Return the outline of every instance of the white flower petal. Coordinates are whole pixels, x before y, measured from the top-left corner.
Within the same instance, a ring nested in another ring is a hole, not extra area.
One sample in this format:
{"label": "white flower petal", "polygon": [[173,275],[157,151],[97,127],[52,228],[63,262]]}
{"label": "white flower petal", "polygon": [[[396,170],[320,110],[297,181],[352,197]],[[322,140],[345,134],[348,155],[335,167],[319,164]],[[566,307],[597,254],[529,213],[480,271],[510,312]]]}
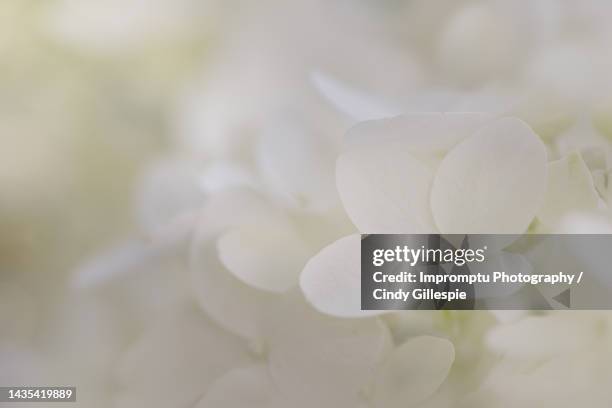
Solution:
{"label": "white flower petal", "polygon": [[127,277],[132,277],[140,272],[159,267],[163,260],[177,254],[187,242],[191,235],[198,219],[197,214],[192,212],[186,212],[171,220],[168,224],[161,226],[154,231],[149,241],[133,239],[123,242],[110,249],[92,258],[78,268],[74,273],[71,284],[75,289],[85,289],[103,286]]}
{"label": "white flower petal", "polygon": [[201,401],[197,404],[195,408],[242,408],[246,407],[253,408],[281,408],[288,405],[282,399],[278,391],[272,382],[267,369],[266,365],[255,365],[250,367],[234,369],[225,374],[215,381]]}
{"label": "white flower petal", "polygon": [[407,310],[385,314],[381,318],[389,328],[392,334],[394,341],[399,344],[403,343],[406,339],[421,335],[428,334],[432,335],[439,332],[439,328],[437,316],[439,316],[438,311],[414,310],[409,311]]}
{"label": "white flower petal", "polygon": [[249,364],[250,360],[244,344],[236,337],[220,329],[195,312],[190,311],[178,314],[174,313],[158,321],[155,326],[148,329],[126,352],[119,361],[117,376],[120,383],[128,389],[136,400],[153,395],[164,400],[172,406],[181,406],[194,403],[199,400],[213,381],[229,369],[241,365]]}
{"label": "white flower petal", "polygon": [[177,399],[177,396],[173,393],[168,394],[168,393],[147,392],[146,390],[131,390],[129,391],[119,391],[115,396],[114,394],[112,408],[165,408],[178,404],[187,404],[186,407],[193,403],[188,400]]}
{"label": "white flower petal", "polygon": [[474,83],[504,74],[514,67],[521,58],[521,49],[517,35],[516,28],[509,23],[506,15],[502,14],[489,4],[477,3],[460,8],[456,14],[451,18],[439,36],[437,50],[439,63],[446,76],[461,83]]}
{"label": "white flower petal", "polygon": [[205,201],[204,191],[198,186],[199,168],[198,163],[185,162],[175,158],[157,164],[147,171],[140,183],[136,193],[137,217],[144,230],[151,234],[185,212],[188,212],[200,207]]}
{"label": "white flower petal", "polygon": [[122,276],[149,261],[155,260],[161,253],[158,249],[144,242],[137,240],[133,240],[118,245],[114,248],[91,259],[85,264],[78,268],[73,278],[72,285],[76,288],[86,288],[98,286],[112,280],[117,277]]}
{"label": "white flower petal", "polygon": [[362,317],[385,313],[384,311],[361,311],[361,258],[360,254],[361,236],[356,234],[342,238],[325,248],[311,259],[306,265],[300,277],[300,286],[307,300],[320,312],[339,317]]}
{"label": "white flower petal", "polygon": [[214,245],[196,241],[191,251],[190,272],[192,287],[197,301],[200,306],[217,324],[234,333],[256,343],[260,342],[262,335],[259,325],[260,321],[271,309],[276,299],[276,295],[258,290],[245,284],[225,269],[218,258],[218,254]]}
{"label": "white flower petal", "polygon": [[[591,151],[598,151],[600,157],[597,161],[600,166],[606,160],[605,156],[609,151],[609,142],[593,125],[591,116],[582,115],[577,117],[570,127],[558,135],[554,140],[554,150],[558,152],[560,158],[566,155],[569,155],[577,151],[583,153]],[[592,154],[591,152],[591,160],[593,160]],[[591,162],[591,165],[596,163]]]}
{"label": "white flower petal", "polygon": [[341,112],[347,115],[356,121],[360,121],[393,116],[401,113],[401,109],[392,105],[388,102],[377,98],[363,91],[351,88],[350,86],[325,73],[317,71],[311,74],[311,79],[317,90],[337,108]]}
{"label": "white flower petal", "polygon": [[[595,235],[604,234],[612,234],[612,220],[608,214],[592,211],[588,213],[573,213],[563,218],[560,224],[559,233],[572,235],[565,238],[563,248],[554,248],[560,253],[565,255],[566,259],[557,260],[558,267],[567,268],[571,266],[573,270],[584,271],[594,278],[592,282],[583,282],[583,290],[572,294],[576,300],[580,299],[585,304],[591,304],[594,298],[606,297],[606,291],[612,287],[612,273],[610,273],[610,265],[612,265],[612,253],[609,249],[609,243],[607,239],[598,239],[594,237],[586,240],[575,234],[591,234]],[[550,259],[545,265],[550,265]]]}
{"label": "white flower petal", "polygon": [[491,313],[496,317],[497,321],[503,324],[506,323],[511,323],[517,321],[526,316],[530,312],[523,310],[492,310]]}
{"label": "white flower petal", "polygon": [[222,236],[217,242],[217,247],[220,259],[228,270],[245,283],[259,289],[275,292],[283,292],[297,284],[299,274],[302,270],[309,256],[308,248],[300,237],[291,228],[281,224],[266,223],[264,224],[239,227],[231,230]]}
{"label": "white flower petal", "polygon": [[605,61],[603,49],[594,44],[589,44],[576,41],[563,41],[544,48],[531,59],[525,70],[525,80],[528,85],[541,87],[550,90],[574,101],[582,102],[587,101],[597,93],[600,78],[604,75],[605,66],[609,63]]}
{"label": "white flower petal", "polygon": [[331,142],[318,134],[316,130],[295,123],[281,123],[269,130],[259,141],[256,151],[257,164],[267,184],[275,194],[279,196],[290,206],[309,210],[320,211],[328,209],[337,203],[337,196],[334,180],[334,172],[335,148]]}
{"label": "white flower petal", "polygon": [[261,223],[269,219],[279,223],[284,216],[280,210],[275,208],[261,196],[249,190],[238,189],[223,191],[211,196],[202,209],[195,230],[194,242],[203,242],[215,239],[221,234],[233,227]]}
{"label": "white flower petal", "polygon": [[546,151],[544,145],[526,124],[518,119],[506,118],[497,121],[483,129],[451,150],[442,162],[436,175],[431,193],[431,206],[436,223],[441,232],[450,234],[481,233],[512,234],[524,233],[539,209],[544,197],[546,182]]}
{"label": "white flower petal", "polygon": [[293,400],[309,401],[314,406],[354,406],[358,404],[360,391],[370,382],[376,369],[386,356],[390,346],[390,335],[386,326],[376,319],[336,319],[317,313],[302,301],[296,301],[294,296],[276,310],[276,318],[270,330],[269,350],[269,368],[273,380],[282,391]]}
{"label": "white flower petal", "polygon": [[576,112],[575,103],[568,98],[564,98],[554,93],[549,89],[544,90],[536,89],[522,96],[512,108],[505,110],[512,116],[517,117],[525,121],[543,140],[550,141],[569,128],[575,119]]}
{"label": "white flower petal", "polygon": [[[572,213],[563,218],[560,224],[559,232],[562,234],[612,234],[612,218],[606,212],[600,211],[595,212],[583,213]],[[604,252],[599,253],[603,254]]]}
{"label": "white flower petal", "polygon": [[345,209],[356,227],[363,233],[431,233],[435,231],[429,203],[429,194],[433,178],[435,164],[425,158],[417,158],[403,145],[388,143],[380,146],[366,146],[352,150],[339,157],[336,167],[336,177],[338,190]]}
{"label": "white flower petal", "polygon": [[256,187],[256,182],[252,174],[252,170],[238,163],[227,161],[223,161],[219,160],[209,165],[201,176],[199,184],[203,191],[209,194],[214,194],[229,188]]}
{"label": "white flower petal", "polygon": [[560,220],[570,212],[585,212],[597,209],[599,201],[599,196],[595,188],[591,174],[580,154],[574,152],[562,159],[549,163],[548,168],[548,187],[544,203],[538,214],[538,219],[545,224],[552,227]]}
{"label": "white flower petal", "polygon": [[573,313],[570,317],[560,313],[555,313],[544,316],[533,316],[524,318],[517,322],[496,327],[487,335],[487,344],[495,351],[516,359],[529,359],[536,358],[542,360],[552,357],[574,352],[579,349],[586,347],[596,339],[595,334],[598,324],[597,319],[586,319],[579,314]]}
{"label": "white flower petal", "polygon": [[453,344],[445,339],[429,336],[419,336],[406,341],[392,352],[376,381],[374,393],[374,399],[377,405],[392,408],[416,405],[432,395],[445,380],[455,359],[455,354]]}
{"label": "white flower petal", "polygon": [[349,145],[356,147],[364,144],[401,143],[401,147],[411,152],[444,152],[463,140],[472,135],[480,128],[492,119],[493,115],[481,112],[427,112],[423,113],[412,113],[384,119],[362,122],[353,127],[348,133],[346,138]]}
{"label": "white flower petal", "polygon": [[230,273],[219,260],[219,256],[215,243],[219,236],[232,228],[259,225],[267,220],[277,223],[284,222],[281,214],[258,196],[247,191],[238,190],[219,193],[212,197],[202,211],[190,248],[189,272],[193,290],[198,303],[207,314],[221,326],[241,336],[251,340],[258,340],[261,336],[258,326],[259,319],[266,314],[268,309],[276,298],[273,294],[263,292],[248,286]]}

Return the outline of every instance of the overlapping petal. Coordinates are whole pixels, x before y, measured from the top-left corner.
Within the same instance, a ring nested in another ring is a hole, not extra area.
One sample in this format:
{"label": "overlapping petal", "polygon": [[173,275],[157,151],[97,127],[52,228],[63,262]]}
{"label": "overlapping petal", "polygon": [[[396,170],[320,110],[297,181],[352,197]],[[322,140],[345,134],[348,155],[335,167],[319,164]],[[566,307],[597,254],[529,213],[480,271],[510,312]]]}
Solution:
{"label": "overlapping petal", "polygon": [[378,406],[391,408],[417,405],[432,395],[445,380],[455,359],[454,347],[449,340],[431,336],[419,336],[408,340],[397,348],[390,354],[386,363],[377,377],[374,392],[374,399]]}
{"label": "overlapping petal", "polygon": [[426,233],[435,231],[429,204],[429,193],[433,179],[436,160],[432,158],[418,158],[402,145],[382,144],[375,146],[365,146],[350,150],[338,158],[336,170],[337,186],[344,206],[349,216],[360,232],[365,233]]}
{"label": "overlapping petal", "polygon": [[361,392],[371,381],[379,364],[386,358],[391,342],[388,328],[377,319],[339,319],[323,315],[315,311],[296,295],[289,297],[287,302],[275,310],[275,318],[268,332],[270,336],[268,357],[270,372],[274,382],[285,393],[295,399],[310,402],[310,406],[354,406],[360,404]]}
{"label": "overlapping petal", "polygon": [[432,186],[431,195],[431,206],[437,227],[444,233],[482,233],[515,234],[525,232],[540,208],[544,198],[546,183],[546,165],[547,155],[544,145],[528,126],[522,121],[512,118],[504,118],[486,126],[451,150],[441,163]]}
{"label": "overlapping petal", "polygon": [[176,406],[195,403],[202,396],[215,379],[233,367],[249,364],[251,360],[246,351],[245,345],[239,338],[217,327],[203,316],[194,311],[189,310],[162,318],[153,326],[147,329],[125,353],[121,356],[116,373],[119,381],[126,391],[122,399],[128,401],[159,401]]}
{"label": "overlapping petal", "polygon": [[543,205],[538,214],[538,219],[547,225],[553,227],[565,216],[573,212],[584,212],[596,210],[600,199],[593,182],[591,174],[580,154],[574,152],[559,160],[548,163],[548,179],[546,197]]}
{"label": "overlapping petal", "polygon": [[266,366],[263,363],[258,365],[233,369],[222,376],[213,383],[207,393],[198,403],[195,408],[241,408],[245,407],[258,408],[283,408],[287,403],[272,382]]}
{"label": "overlapping petal", "polygon": [[325,248],[311,259],[306,265],[300,277],[300,286],[307,300],[320,312],[339,317],[363,317],[383,313],[379,311],[361,311],[361,276],[360,235],[355,234],[342,238]]}
{"label": "overlapping petal", "polygon": [[224,266],[236,277],[245,283],[259,289],[275,292],[283,292],[297,285],[298,277],[310,254],[307,245],[293,229],[282,223],[275,224],[270,222],[235,228],[222,235],[217,242],[219,257]]}

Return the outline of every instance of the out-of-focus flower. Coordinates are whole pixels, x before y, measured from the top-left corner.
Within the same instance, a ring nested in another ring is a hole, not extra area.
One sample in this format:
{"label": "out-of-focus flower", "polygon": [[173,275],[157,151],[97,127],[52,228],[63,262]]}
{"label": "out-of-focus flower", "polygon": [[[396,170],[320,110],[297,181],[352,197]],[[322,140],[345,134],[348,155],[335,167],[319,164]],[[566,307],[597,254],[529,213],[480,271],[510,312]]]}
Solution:
{"label": "out-of-focus flower", "polygon": [[606,313],[558,312],[543,316],[526,317],[518,322],[503,325],[491,331],[487,338],[489,346],[504,355],[503,359],[490,374],[479,391],[469,399],[466,406],[478,406],[509,407],[517,404],[529,407],[547,406],[571,407],[587,399],[593,406],[606,406],[610,401],[609,393],[604,385],[609,377],[609,336],[607,332],[610,323]]}
{"label": "out-of-focus flower", "polygon": [[[179,4],[161,0],[149,1],[134,0],[118,2],[112,1],[83,1],[61,0],[46,16],[48,30],[52,37],[71,46],[75,46],[82,52],[97,55],[124,53],[132,52],[183,36],[194,30],[196,16],[207,17],[202,12],[206,10],[189,1],[183,1]],[[207,8],[210,13],[215,2],[208,2]]]}
{"label": "out-of-focus flower", "polygon": [[246,349],[239,339],[217,327],[204,317],[187,307],[177,310],[167,311],[168,317],[160,319],[145,330],[120,358],[116,371],[116,375],[122,389],[115,403],[116,407],[145,407],[184,406],[195,403],[214,380],[233,367],[248,365],[251,360]]}

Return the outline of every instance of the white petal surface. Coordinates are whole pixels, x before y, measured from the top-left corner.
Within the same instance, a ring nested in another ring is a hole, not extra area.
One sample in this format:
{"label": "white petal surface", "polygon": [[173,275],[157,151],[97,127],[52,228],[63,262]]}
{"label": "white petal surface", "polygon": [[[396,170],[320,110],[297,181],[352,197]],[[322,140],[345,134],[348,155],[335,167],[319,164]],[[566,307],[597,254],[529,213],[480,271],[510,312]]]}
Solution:
{"label": "white petal surface", "polygon": [[252,174],[252,169],[239,163],[228,161],[222,161],[220,160],[213,163],[206,168],[199,180],[199,184],[203,191],[209,194],[214,194],[230,188],[253,187],[257,187],[257,184]]}
{"label": "white petal surface", "polygon": [[568,316],[561,313],[556,313],[544,316],[531,316],[514,323],[500,326],[492,330],[487,337],[487,343],[493,350],[513,358],[528,359],[536,358],[543,359],[574,352],[580,348],[587,347],[597,339],[594,335],[600,322],[596,319],[588,318],[579,313],[569,312],[573,314]]}
{"label": "white petal surface", "polygon": [[170,258],[180,252],[191,236],[198,219],[198,214],[194,212],[185,212],[154,230],[149,240],[145,241],[141,239],[131,239],[120,243],[108,250],[91,258],[85,263],[77,268],[72,279],[71,285],[77,289],[85,289],[99,287],[118,282],[122,279],[153,269],[158,269],[165,259]]}
{"label": "white petal surface", "polygon": [[484,80],[493,76],[497,77],[505,74],[521,59],[519,41],[517,37],[516,28],[508,24],[508,17],[486,3],[476,3],[460,9],[450,20],[439,36],[438,53],[438,59],[441,67],[448,77],[462,83],[472,83]]}
{"label": "white petal surface", "polygon": [[390,408],[412,406],[421,402],[433,394],[445,380],[454,361],[455,355],[453,344],[445,339],[429,336],[419,336],[406,341],[392,352],[376,381],[374,396],[377,405]]}
{"label": "white petal surface", "polygon": [[430,233],[435,231],[429,204],[429,193],[433,179],[435,164],[424,158],[418,158],[410,152],[406,146],[393,143],[377,146],[366,146],[354,149],[340,156],[336,165],[336,174],[337,186],[345,209],[356,227],[363,233]]}
{"label": "white petal surface", "polygon": [[262,338],[258,325],[261,317],[266,315],[268,309],[275,300],[275,295],[252,288],[232,275],[219,260],[219,256],[215,243],[219,235],[233,228],[241,226],[258,225],[266,220],[272,220],[276,223],[282,219],[278,212],[257,196],[245,191],[228,191],[214,196],[203,209],[190,250],[189,269],[193,292],[201,308],[214,320],[223,327],[247,339],[256,340]]}
{"label": "white petal surface", "polygon": [[307,300],[320,312],[339,317],[362,317],[385,313],[384,311],[361,311],[361,257],[360,252],[361,236],[356,234],[342,238],[325,248],[311,259],[306,265],[300,277],[300,286]]}
{"label": "white petal surface", "polygon": [[275,225],[271,223],[234,228],[222,236],[217,242],[217,247],[220,259],[227,269],[243,282],[256,288],[276,292],[283,292],[296,285],[298,281],[298,277],[308,259],[309,253],[307,246],[294,230],[284,225]]}
{"label": "white petal surface", "polygon": [[538,219],[545,224],[552,227],[562,218],[572,212],[585,212],[598,209],[599,196],[595,188],[591,174],[580,154],[574,152],[562,159],[549,163],[548,168],[548,187],[544,204],[538,214]]}
{"label": "white petal surface", "polygon": [[321,135],[311,126],[306,128],[303,124],[285,123],[280,123],[268,131],[259,141],[256,152],[257,163],[265,181],[272,191],[291,207],[315,211],[322,211],[328,209],[337,203],[337,195],[334,182],[334,172],[335,148],[331,142]]}
{"label": "white petal surface", "polygon": [[[606,297],[605,292],[597,295],[599,291],[605,291],[612,286],[612,275],[610,265],[612,265],[612,253],[607,239],[580,239],[580,235],[575,235],[569,239],[561,251],[569,260],[561,260],[565,264],[560,267],[564,267],[571,262],[575,262],[574,270],[583,270],[597,280],[596,287],[591,286],[588,290],[584,290],[581,295],[587,297],[580,301],[590,304],[593,298],[600,296]],[[612,220],[608,214],[592,211],[588,213],[574,213],[564,218],[560,225],[559,233],[563,234],[612,234]]]}
{"label": "white petal surface", "polygon": [[278,223],[283,216],[281,211],[268,202],[262,197],[252,191],[244,189],[236,189],[223,191],[211,196],[202,209],[197,224],[195,234],[197,240],[203,241],[216,239],[218,235],[223,233],[233,227],[265,222],[263,220],[271,219]]}
{"label": "white petal surface", "polygon": [[248,340],[259,342],[262,337],[262,333],[259,326],[262,317],[266,315],[272,307],[276,298],[274,294],[261,291],[249,286],[235,277],[219,261],[217,252],[214,246],[198,243],[192,249],[190,272],[192,287],[197,301],[201,308],[217,323],[226,329]]}
{"label": "white petal surface", "polygon": [[138,240],[132,240],[121,244],[112,249],[89,260],[76,271],[72,283],[73,287],[81,289],[98,286],[128,273],[150,261],[155,261],[163,252],[149,244]]}
{"label": "white petal surface", "polygon": [[413,152],[444,152],[463,140],[472,135],[480,128],[492,119],[493,115],[480,112],[443,113],[439,112],[429,112],[425,113],[412,113],[384,119],[362,122],[352,128],[348,133],[346,137],[348,145],[356,147],[363,144],[399,143],[407,150]]}
{"label": "white petal surface", "polygon": [[293,400],[309,401],[312,406],[354,406],[358,404],[360,391],[370,382],[376,369],[386,356],[390,346],[390,337],[387,327],[376,319],[361,319],[357,320],[337,319],[320,314],[313,310],[297,296],[292,296],[286,304],[276,310],[277,315],[273,325],[268,332],[270,336],[269,347],[269,362],[270,372],[274,382],[283,392]]}
{"label": "white petal surface", "polygon": [[[289,407],[296,408],[313,408],[312,403],[299,398],[293,399],[281,391],[272,380],[267,365],[261,364],[233,369],[222,376],[213,383],[209,390],[195,408],[285,408]],[[333,408],[367,408],[366,402],[354,401],[353,403],[342,405],[334,405]]]}
{"label": "white petal surface", "polygon": [[311,74],[311,80],[319,92],[335,107],[341,112],[347,115],[357,121],[376,119],[396,115],[402,111],[398,106],[394,106],[387,101],[379,99],[361,90],[352,88],[352,87],[325,73],[319,72],[315,72]]}
{"label": "white petal surface", "polygon": [[543,201],[546,183],[546,151],[544,145],[525,123],[517,119],[505,117],[482,129],[475,135],[464,141],[450,151],[441,164],[435,178],[431,194],[431,205],[436,224],[442,233],[482,233],[513,234],[522,233],[526,230],[538,211]]}
{"label": "white petal surface", "polygon": [[272,382],[267,369],[266,365],[257,365],[248,367],[235,369],[230,371],[222,376],[213,383],[210,389],[195,408],[280,408],[287,405],[283,403],[278,391]]}
{"label": "white petal surface", "polygon": [[137,216],[142,227],[151,234],[185,212],[201,207],[205,200],[204,191],[198,184],[200,173],[199,164],[188,161],[181,161],[177,159],[171,159],[157,164],[147,171],[142,179],[136,192]]}
{"label": "white petal surface", "polygon": [[245,345],[236,337],[215,326],[204,317],[190,311],[184,313],[174,314],[159,320],[155,326],[147,330],[126,352],[120,360],[117,371],[118,381],[132,393],[131,398],[139,399],[155,395],[174,406],[193,403],[200,399],[212,382],[219,376],[231,368],[249,363],[250,359],[247,354]]}

